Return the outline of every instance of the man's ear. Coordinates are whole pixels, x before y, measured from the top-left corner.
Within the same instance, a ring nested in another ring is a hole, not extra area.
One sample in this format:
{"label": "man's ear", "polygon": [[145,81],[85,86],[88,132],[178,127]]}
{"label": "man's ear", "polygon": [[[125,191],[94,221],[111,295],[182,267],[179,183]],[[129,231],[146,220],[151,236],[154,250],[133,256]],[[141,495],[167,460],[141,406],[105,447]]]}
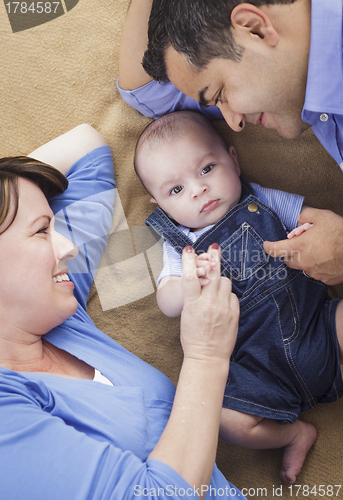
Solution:
{"label": "man's ear", "polygon": [[258,38],[265,41],[269,46],[273,47],[277,45],[279,41],[279,35],[274,26],[269,16],[260,8],[248,3],[243,3],[238,5],[232,10],[231,17],[231,22],[232,26],[235,31],[235,40],[239,45],[241,41],[243,47],[245,47],[244,38],[248,36],[249,38],[253,37],[254,39]]}

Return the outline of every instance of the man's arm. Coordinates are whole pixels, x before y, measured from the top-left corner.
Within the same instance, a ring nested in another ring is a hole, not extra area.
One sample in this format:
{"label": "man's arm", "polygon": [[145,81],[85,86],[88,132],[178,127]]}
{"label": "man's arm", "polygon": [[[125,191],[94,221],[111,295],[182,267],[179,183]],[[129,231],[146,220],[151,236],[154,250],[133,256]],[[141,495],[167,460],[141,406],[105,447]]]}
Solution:
{"label": "man's arm", "polygon": [[299,224],[309,223],[313,225],[310,229],[298,236],[290,239],[273,242],[266,241],[264,244],[264,250],[273,257],[283,257],[286,263],[289,267],[305,271],[308,275],[329,285],[334,285],[343,282],[343,218],[333,212],[326,210],[321,210],[307,207],[303,210],[298,218]]}
{"label": "man's arm", "polygon": [[140,87],[153,80],[145,71],[142,66],[142,62],[143,56],[148,44],[148,23],[152,4],[152,0],[132,0],[130,4],[126,19],[123,27],[121,41],[119,57],[119,81],[120,87],[124,90],[132,90]]}

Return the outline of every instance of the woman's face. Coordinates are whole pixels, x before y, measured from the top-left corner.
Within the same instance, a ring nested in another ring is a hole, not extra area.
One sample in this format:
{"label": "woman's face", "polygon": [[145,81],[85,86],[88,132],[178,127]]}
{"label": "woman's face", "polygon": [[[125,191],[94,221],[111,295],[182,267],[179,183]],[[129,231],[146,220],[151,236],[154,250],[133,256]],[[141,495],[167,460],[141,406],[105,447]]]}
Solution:
{"label": "woman's face", "polygon": [[17,328],[23,331],[39,335],[46,333],[72,315],[77,310],[77,302],[73,294],[74,284],[67,280],[65,275],[68,271],[66,264],[67,260],[74,258],[78,252],[72,243],[54,230],[53,221],[53,214],[43,193],[34,183],[20,177],[18,181],[19,195],[19,202],[17,215],[12,224],[0,236],[0,322],[10,322],[11,327]]}

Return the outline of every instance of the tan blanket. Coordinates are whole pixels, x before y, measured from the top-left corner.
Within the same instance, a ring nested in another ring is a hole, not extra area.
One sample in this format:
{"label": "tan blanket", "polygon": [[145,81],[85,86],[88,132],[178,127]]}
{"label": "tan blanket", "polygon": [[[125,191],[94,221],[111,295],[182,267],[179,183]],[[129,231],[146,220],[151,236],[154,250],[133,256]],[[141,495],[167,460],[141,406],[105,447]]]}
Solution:
{"label": "tan blanket", "polygon": [[[24,11],[20,21],[12,15],[10,23],[6,1],[0,6],[1,68],[0,79],[1,139],[0,156],[26,154],[45,142],[83,122],[90,123],[104,135],[113,153],[118,192],[114,220],[108,248],[105,254],[89,299],[89,312],[98,327],[134,353],[160,369],[176,383],[181,360],[179,340],[179,320],[165,318],[157,307],[155,299],[155,280],[161,266],[161,248],[145,227],[144,220],[151,210],[149,197],[134,175],[132,164],[134,146],[139,133],[149,121],[122,102],[116,88],[120,34],[129,0],[64,0],[58,11],[61,15],[46,23],[36,11],[29,20]],[[323,149],[310,131],[294,142],[282,141],[275,133],[248,126],[240,135],[230,132],[224,122],[217,122],[228,143],[236,146],[244,175],[250,180],[266,186],[304,194],[308,205],[331,209],[343,215],[342,187],[343,175],[339,168]],[[328,485],[342,484],[343,442],[343,400],[337,403],[319,406],[301,417],[313,423],[318,428],[318,439],[308,456],[296,483],[302,486],[291,491],[284,483],[281,498],[320,498],[325,490],[325,498],[331,497]],[[281,450],[253,451],[219,443],[218,465],[228,479],[244,491],[249,498],[277,498],[281,494],[279,475]],[[306,495],[306,485],[317,488],[317,494]],[[343,498],[343,487],[336,497],[338,487],[333,486],[333,498]],[[343,293],[336,287],[332,294]]]}

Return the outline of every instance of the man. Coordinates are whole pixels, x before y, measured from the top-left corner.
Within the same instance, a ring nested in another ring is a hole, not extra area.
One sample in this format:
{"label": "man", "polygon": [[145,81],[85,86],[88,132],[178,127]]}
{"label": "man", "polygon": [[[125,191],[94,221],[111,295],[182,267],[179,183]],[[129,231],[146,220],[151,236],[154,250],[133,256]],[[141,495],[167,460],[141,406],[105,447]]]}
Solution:
{"label": "man", "polygon": [[[149,43],[142,64],[152,78],[162,81],[168,80],[185,96],[175,95],[176,107],[165,110],[163,101],[172,99],[161,86],[164,96],[154,89],[149,96],[144,95],[145,105],[149,108],[149,98],[162,103],[158,105],[160,114],[171,110],[197,107],[206,114],[205,105],[216,106],[232,129],[239,132],[247,123],[260,124],[276,130],[284,138],[293,139],[310,127],[327,150],[343,169],[343,83],[342,56],[342,0],[326,2],[319,0],[258,0],[242,3],[238,0],[155,0],[152,5],[149,26]],[[301,216],[300,223],[308,222],[313,224],[310,230],[291,240],[265,244],[265,250],[271,254],[284,257],[289,266],[303,269],[306,273],[329,284],[343,282],[343,219],[332,212],[306,208]],[[142,56],[147,44],[146,25],[152,0],[133,0],[124,28],[120,62],[120,86],[131,90],[152,80],[133,59]],[[207,116],[218,117],[218,111],[212,107],[207,110]],[[128,41],[128,33],[134,30],[136,41]]]}

